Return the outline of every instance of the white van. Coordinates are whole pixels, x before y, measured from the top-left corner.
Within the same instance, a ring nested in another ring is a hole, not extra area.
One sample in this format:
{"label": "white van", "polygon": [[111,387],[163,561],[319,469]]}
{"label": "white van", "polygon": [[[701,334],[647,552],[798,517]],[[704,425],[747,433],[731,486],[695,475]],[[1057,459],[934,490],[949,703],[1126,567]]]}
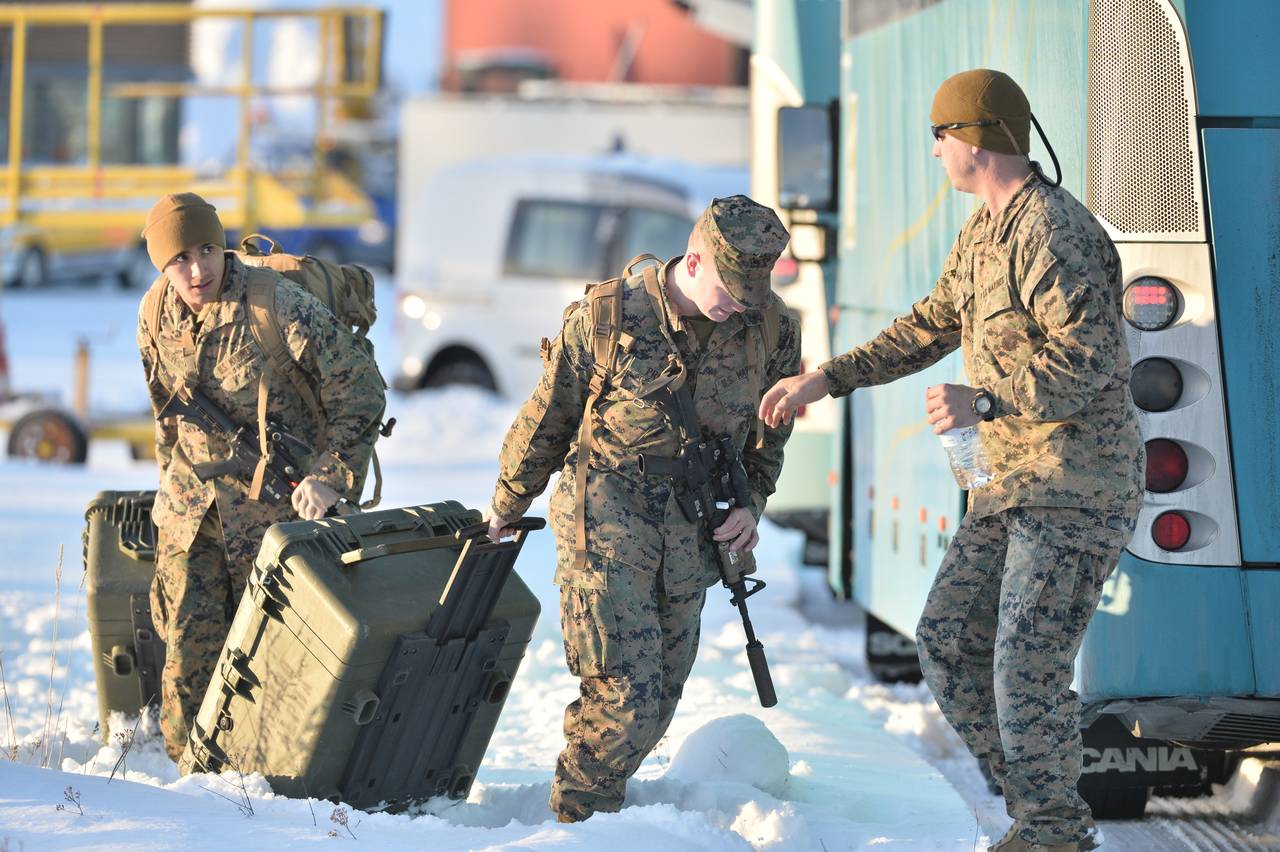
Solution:
{"label": "white van", "polygon": [[402,199],[397,261],[398,301],[396,316],[399,362],[395,385],[401,391],[460,382],[477,384],[519,399],[531,393],[541,375],[540,340],[557,335],[566,306],[582,297],[585,284],[618,276],[625,261],[647,251],[664,258],[683,253],[694,221],[711,198],[748,192],[747,169],[710,167],[624,156],[557,158],[532,156],[472,162],[442,169],[415,198]]}

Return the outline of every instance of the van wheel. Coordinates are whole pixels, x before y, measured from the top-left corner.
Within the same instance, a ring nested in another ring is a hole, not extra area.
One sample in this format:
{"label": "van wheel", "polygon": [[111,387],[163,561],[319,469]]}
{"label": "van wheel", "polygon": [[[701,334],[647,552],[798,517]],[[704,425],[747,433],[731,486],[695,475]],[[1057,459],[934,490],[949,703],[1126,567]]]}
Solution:
{"label": "van wheel", "polygon": [[53,409],[40,409],[24,415],[14,424],[8,438],[8,453],[10,457],[33,458],[41,461],[68,464],[81,464],[87,460],[88,438],[81,426],[69,415]]}
{"label": "van wheel", "polygon": [[460,358],[443,364],[432,370],[425,383],[425,387],[440,387],[453,384],[474,385],[492,391],[496,391],[496,384],[490,370],[477,358]]}
{"label": "van wheel", "polygon": [[8,282],[8,286],[16,288],[35,288],[43,286],[47,281],[47,266],[45,257],[42,251],[37,247],[32,246],[24,249],[18,260],[14,277]]}
{"label": "van wheel", "polygon": [[123,288],[140,290],[148,287],[157,277],[160,273],[156,270],[144,245],[138,245],[131,254],[127,264],[119,273],[120,284]]}

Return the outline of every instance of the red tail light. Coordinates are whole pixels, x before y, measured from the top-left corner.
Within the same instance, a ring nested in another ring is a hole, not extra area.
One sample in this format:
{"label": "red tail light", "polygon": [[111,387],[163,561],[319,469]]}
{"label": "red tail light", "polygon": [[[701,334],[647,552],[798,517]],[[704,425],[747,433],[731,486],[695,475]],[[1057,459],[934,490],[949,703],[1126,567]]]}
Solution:
{"label": "red tail light", "polygon": [[798,263],[795,258],[788,255],[783,255],[777,259],[772,271],[772,285],[776,287],[789,285],[798,278]]}
{"label": "red tail light", "polygon": [[1167,551],[1177,551],[1186,546],[1190,537],[1190,524],[1187,518],[1179,512],[1169,511],[1163,513],[1157,517],[1152,527],[1152,537],[1157,546]]}
{"label": "red tail light", "polygon": [[1176,319],[1180,304],[1177,290],[1167,281],[1149,275],[1138,279],[1127,287],[1123,295],[1123,313],[1127,321],[1136,328],[1143,331],[1157,331],[1168,327]]}
{"label": "red tail light", "polygon": [[1155,493],[1166,493],[1174,491],[1181,486],[1187,477],[1189,466],[1187,454],[1177,442],[1167,439],[1154,439],[1146,442],[1147,461],[1146,466],[1146,490]]}

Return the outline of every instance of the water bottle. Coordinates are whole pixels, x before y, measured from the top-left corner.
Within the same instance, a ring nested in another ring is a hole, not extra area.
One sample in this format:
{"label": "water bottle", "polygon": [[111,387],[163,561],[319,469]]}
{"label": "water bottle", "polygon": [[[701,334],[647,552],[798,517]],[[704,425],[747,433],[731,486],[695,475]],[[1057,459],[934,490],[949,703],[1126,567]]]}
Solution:
{"label": "water bottle", "polygon": [[993,478],[989,461],[983,448],[978,430],[976,426],[948,430],[939,436],[942,445],[946,452],[955,479],[960,488],[967,490],[982,487],[990,483]]}

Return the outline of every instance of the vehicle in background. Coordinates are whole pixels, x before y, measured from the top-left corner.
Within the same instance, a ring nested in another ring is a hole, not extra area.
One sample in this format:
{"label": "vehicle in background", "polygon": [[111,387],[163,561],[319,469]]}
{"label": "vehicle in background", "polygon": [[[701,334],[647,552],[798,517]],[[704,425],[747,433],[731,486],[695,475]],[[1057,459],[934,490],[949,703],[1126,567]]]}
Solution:
{"label": "vehicle in background", "polygon": [[519,399],[533,390],[542,372],[539,343],[558,334],[565,308],[583,296],[585,284],[618,276],[626,262],[643,251],[670,258],[683,253],[696,218],[711,198],[747,191],[745,169],[704,167],[624,156],[574,157],[526,157],[476,161],[439,170],[424,190],[402,198],[414,237],[402,237],[399,248],[397,330],[400,367],[394,385],[402,391],[454,383],[473,383]]}
{"label": "vehicle in background", "polygon": [[[325,163],[326,118],[340,105],[372,99],[380,85],[382,12],[365,8],[267,10],[194,8],[189,4],[112,4],[92,6],[26,5],[0,7],[0,280],[11,287],[36,287],[56,277],[115,275],[126,285],[143,286],[156,277],[139,234],[146,209],[163,193],[188,190],[199,192],[216,205],[231,237],[267,229],[292,253],[337,253],[368,236],[386,240],[390,229],[378,222],[374,204],[358,185]],[[310,104],[317,126],[306,153],[287,168],[267,169],[251,151],[251,138],[274,102]],[[313,79],[284,85],[263,78],[265,66],[244,44],[264,40],[274,27],[287,27],[294,46],[316,59]],[[190,112],[209,103],[221,109],[216,123],[235,135],[228,164],[216,168],[181,165],[181,139],[199,138],[201,128],[191,123]],[[228,60],[213,72],[196,68],[225,37]],[[190,50],[199,33],[217,35],[206,52]]]}
{"label": "vehicle in background", "polygon": [[[835,289],[837,254],[834,164],[822,156],[824,149],[811,146],[807,151],[788,150],[787,185],[781,181],[779,140],[784,125],[817,121],[820,127],[831,128],[839,87],[839,4],[759,1],[755,5],[755,34],[750,63],[750,97],[752,144],[751,170],[752,198],[777,210],[791,232],[791,242],[774,275],[775,290],[799,316],[802,329],[802,366],[808,370],[832,356],[829,309]],[[838,404],[827,398],[797,411],[794,430],[786,446],[786,462],[768,506],[768,516],[776,523],[801,530],[805,536],[804,562],[825,567],[828,562],[828,532],[834,470],[832,446]]]}
{"label": "vehicle in background", "polygon": [[[953,73],[979,66],[1004,70],[1021,83],[1061,162],[1065,187],[1086,202],[1117,243],[1123,266],[1123,314],[1134,367],[1131,386],[1147,448],[1147,489],[1135,536],[1110,577],[1077,659],[1075,687],[1084,706],[1084,766],[1080,789],[1099,817],[1140,816],[1151,789],[1203,792],[1230,772],[1233,750],[1280,740],[1280,542],[1273,519],[1280,513],[1280,459],[1275,438],[1280,428],[1280,365],[1275,357],[1274,330],[1280,319],[1280,193],[1280,89],[1272,85],[1272,47],[1280,37],[1280,7],[1264,0],[1195,4],[1177,0],[1091,0],[1086,4],[989,3],[984,0],[845,0],[842,11],[839,126],[783,125],[781,185],[791,185],[792,150],[828,146],[825,160],[840,177],[836,350],[863,343],[930,290],[975,199],[954,191],[932,155],[928,114],[937,85]],[[839,491],[831,522],[830,581],[837,595],[855,597],[868,614],[867,661],[879,676],[918,675],[910,637],[965,504],[921,409],[926,386],[966,380],[958,353],[908,379],[845,397],[836,416]],[[798,216],[818,213],[798,195],[780,202]],[[1032,156],[1048,162],[1040,141],[1032,139]]]}

